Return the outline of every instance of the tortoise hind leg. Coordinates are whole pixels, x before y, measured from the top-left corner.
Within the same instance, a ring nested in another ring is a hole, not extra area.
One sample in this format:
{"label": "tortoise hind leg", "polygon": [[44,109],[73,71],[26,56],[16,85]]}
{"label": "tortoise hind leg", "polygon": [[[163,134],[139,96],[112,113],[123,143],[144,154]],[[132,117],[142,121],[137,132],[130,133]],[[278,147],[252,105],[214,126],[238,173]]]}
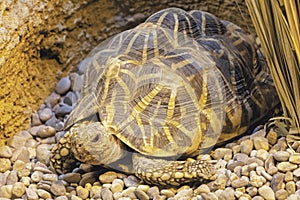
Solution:
{"label": "tortoise hind leg", "polygon": [[216,170],[215,166],[216,162],[214,161],[203,161],[199,160],[191,161],[187,160],[183,161],[171,161],[162,159],[150,158],[145,157],[139,154],[133,154],[133,165],[135,172],[136,176],[147,182],[151,184],[160,185],[173,185],[175,186],[195,181],[211,180],[215,179]]}
{"label": "tortoise hind leg", "polygon": [[50,155],[50,163],[51,169],[59,174],[63,174],[64,173],[69,172],[73,169],[74,169],[76,165],[75,165],[78,160],[76,160],[71,150],[70,137],[70,136],[69,132],[67,132],[52,149]]}

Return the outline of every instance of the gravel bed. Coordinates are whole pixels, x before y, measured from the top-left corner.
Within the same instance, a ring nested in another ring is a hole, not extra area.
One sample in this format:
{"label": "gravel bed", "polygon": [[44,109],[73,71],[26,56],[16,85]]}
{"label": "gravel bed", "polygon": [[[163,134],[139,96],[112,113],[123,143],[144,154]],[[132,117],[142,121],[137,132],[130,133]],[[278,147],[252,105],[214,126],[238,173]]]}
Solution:
{"label": "gravel bed", "polygon": [[[196,183],[175,188],[165,188],[149,185],[142,182],[134,176],[107,170],[85,164],[78,165],[71,173],[60,175],[53,173],[49,168],[49,156],[52,146],[64,134],[63,127],[65,118],[72,110],[74,105],[78,98],[83,79],[82,71],[79,66],[79,71],[61,79],[57,84],[55,91],[46,98],[45,102],[36,113],[32,113],[32,127],[28,130],[21,131],[10,139],[5,146],[0,147],[0,200],[9,199],[24,199],[33,200],[42,199],[71,200],[84,199],[123,200],[135,199],[148,200],[146,199],[162,200],[167,199],[171,200],[222,199],[237,199],[244,200],[248,199],[263,200],[282,199],[295,200],[300,199],[300,156],[293,153],[287,145],[284,137],[277,137],[277,132],[271,131],[267,134],[261,128],[251,135],[247,135],[222,147],[217,148],[208,155],[199,155],[197,159],[209,160],[213,159],[218,160],[218,169],[215,180],[207,183]],[[295,142],[292,147],[295,151],[300,152],[300,142]]]}

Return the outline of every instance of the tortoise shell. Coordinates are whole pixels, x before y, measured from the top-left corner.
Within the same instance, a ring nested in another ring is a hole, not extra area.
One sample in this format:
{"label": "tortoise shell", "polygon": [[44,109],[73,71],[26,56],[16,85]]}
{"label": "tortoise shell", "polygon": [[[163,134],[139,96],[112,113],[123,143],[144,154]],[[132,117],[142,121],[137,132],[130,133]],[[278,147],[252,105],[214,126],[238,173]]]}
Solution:
{"label": "tortoise shell", "polygon": [[66,122],[66,129],[80,121],[88,119],[101,122],[108,132],[111,132],[124,143],[134,150],[142,154],[161,157],[176,156],[184,154],[193,155],[206,148],[213,146],[217,143],[228,140],[245,132],[249,126],[261,118],[278,102],[273,84],[264,62],[254,46],[253,39],[237,26],[229,22],[221,20],[211,14],[200,11],[192,11],[188,12],[175,8],[170,8],[156,13],[151,16],[143,23],[134,28],[118,34],[102,43],[92,51],[84,62],[86,68],[84,86],[80,100]]}

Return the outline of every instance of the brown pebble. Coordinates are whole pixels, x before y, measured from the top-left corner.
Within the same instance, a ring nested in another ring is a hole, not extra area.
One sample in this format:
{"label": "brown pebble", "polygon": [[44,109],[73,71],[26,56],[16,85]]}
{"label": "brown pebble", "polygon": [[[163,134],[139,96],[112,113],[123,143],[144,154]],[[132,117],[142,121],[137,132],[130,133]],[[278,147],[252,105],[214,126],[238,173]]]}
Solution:
{"label": "brown pebble", "polygon": [[277,164],[278,171],[279,170],[283,172],[291,171],[297,169],[297,165],[295,164],[293,164],[289,162],[281,162]]}
{"label": "brown pebble", "polygon": [[256,150],[263,149],[267,151],[269,150],[269,146],[268,139],[264,137],[253,137],[253,143]]}
{"label": "brown pebble", "polygon": [[78,173],[68,173],[63,175],[63,180],[70,183],[78,183],[81,179],[81,175]]}
{"label": "brown pebble", "polygon": [[264,185],[258,189],[258,193],[265,199],[271,200],[275,200],[275,195],[274,191],[268,186]]}
{"label": "brown pebble", "polygon": [[89,196],[89,190],[85,188],[81,187],[83,186],[78,186],[77,188],[76,186],[76,191],[79,198],[83,199],[87,199]]}
{"label": "brown pebble", "polygon": [[158,187],[156,186],[152,186],[154,187],[150,187],[147,192],[147,193],[151,200],[152,199],[153,199],[157,197],[158,195],[159,197],[160,192]]}
{"label": "brown pebble", "polygon": [[249,139],[242,141],[240,145],[241,147],[241,153],[243,153],[247,155],[251,155],[250,154],[253,148],[253,142]]}
{"label": "brown pebble", "polygon": [[275,192],[279,190],[284,188],[284,174],[280,173],[276,173],[278,174],[274,174],[270,184],[270,186]]}
{"label": "brown pebble", "polygon": [[285,187],[286,191],[290,194],[294,194],[296,191],[296,186],[294,181],[290,181],[286,183]]}
{"label": "brown pebble", "polygon": [[10,172],[7,177],[7,181],[6,184],[8,185],[12,185],[16,183],[17,181],[18,183],[18,173],[14,170],[10,171]]}
{"label": "brown pebble", "polygon": [[284,161],[288,161],[289,157],[290,157],[290,153],[286,151],[278,151],[276,152],[275,152],[273,156],[276,160],[281,162]]}

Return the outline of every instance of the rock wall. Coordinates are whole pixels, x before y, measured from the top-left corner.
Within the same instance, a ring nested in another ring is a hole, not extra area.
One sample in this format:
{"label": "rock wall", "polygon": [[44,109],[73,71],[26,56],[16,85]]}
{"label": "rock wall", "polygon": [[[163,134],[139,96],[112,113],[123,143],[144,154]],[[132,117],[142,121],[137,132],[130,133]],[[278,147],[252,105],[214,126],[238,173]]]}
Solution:
{"label": "rock wall", "polygon": [[95,46],[106,38],[126,29],[130,28],[141,22],[149,15],[161,9],[168,7],[179,7],[186,10],[199,9],[213,13],[223,19],[229,20],[251,31],[253,30],[250,18],[243,0],[217,0],[213,1],[207,0],[157,0],[147,1],[125,0],[26,0],[20,1],[2,0],[0,4],[0,116],[0,139],[2,143],[13,134],[29,126],[31,113],[37,109],[47,95],[53,90],[58,79],[64,75],[75,69],[80,60]]}

